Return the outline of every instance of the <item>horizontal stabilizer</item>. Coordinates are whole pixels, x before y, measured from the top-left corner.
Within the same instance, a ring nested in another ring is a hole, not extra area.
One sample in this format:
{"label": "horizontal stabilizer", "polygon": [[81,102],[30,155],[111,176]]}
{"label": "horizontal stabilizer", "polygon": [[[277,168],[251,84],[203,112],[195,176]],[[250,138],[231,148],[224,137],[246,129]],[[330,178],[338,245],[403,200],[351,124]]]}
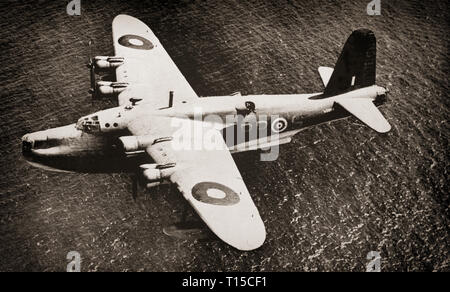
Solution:
{"label": "horizontal stabilizer", "polygon": [[329,67],[319,67],[318,70],[323,83],[325,87],[326,87],[332,75],[334,69]]}
{"label": "horizontal stabilizer", "polygon": [[391,126],[371,100],[366,98],[345,98],[336,101],[336,103],[340,105],[349,112],[368,126],[378,132],[383,133],[390,132]]}

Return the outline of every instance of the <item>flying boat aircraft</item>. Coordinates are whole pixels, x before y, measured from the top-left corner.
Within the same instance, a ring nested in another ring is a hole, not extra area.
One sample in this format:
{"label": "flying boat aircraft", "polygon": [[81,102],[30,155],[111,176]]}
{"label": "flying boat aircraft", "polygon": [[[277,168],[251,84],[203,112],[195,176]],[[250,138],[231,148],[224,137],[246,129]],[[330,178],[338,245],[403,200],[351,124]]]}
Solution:
{"label": "flying boat aircraft", "polygon": [[[91,75],[91,92],[94,98],[109,97],[117,98],[118,106],[82,117],[74,124],[27,134],[22,139],[22,151],[29,164],[51,170],[90,172],[137,172],[148,189],[164,183],[174,184],[203,221],[221,240],[240,250],[254,250],[264,243],[266,236],[265,226],[236,165],[231,154],[239,152],[262,149],[262,154],[268,154],[271,148],[290,142],[293,136],[306,128],[350,116],[354,116],[376,132],[385,133],[392,129],[377,107],[385,103],[388,90],[375,84],[376,66],[376,40],[373,32],[366,29],[356,30],[350,35],[334,68],[320,67],[319,72],[324,85],[324,92],[309,94],[243,95],[238,93],[227,96],[199,97],[181,73],[151,29],[138,19],[125,15],[118,15],[113,19],[112,27],[115,55],[93,57],[89,64]],[[116,81],[96,80],[97,73],[108,72],[115,74]]]}

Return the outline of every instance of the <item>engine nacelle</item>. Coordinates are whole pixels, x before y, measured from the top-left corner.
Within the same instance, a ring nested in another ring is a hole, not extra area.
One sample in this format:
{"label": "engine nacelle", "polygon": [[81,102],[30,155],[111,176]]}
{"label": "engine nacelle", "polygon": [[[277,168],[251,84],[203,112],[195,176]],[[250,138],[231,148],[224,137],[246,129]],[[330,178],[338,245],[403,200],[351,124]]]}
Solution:
{"label": "engine nacelle", "polygon": [[161,170],[154,168],[156,169],[147,169],[143,171],[143,174],[146,179],[150,182],[160,181],[162,179]]}
{"label": "engine nacelle", "polygon": [[118,67],[124,63],[124,59],[123,57],[111,56],[95,56],[93,64],[96,70],[106,70],[113,69]]}
{"label": "engine nacelle", "polygon": [[175,164],[171,163],[163,165],[157,164],[144,164],[139,167],[144,170],[143,171],[143,176],[147,181],[146,186],[147,188],[151,188],[159,185],[162,184],[168,183],[169,182],[165,179],[172,175],[174,171]]}
{"label": "engine nacelle", "polygon": [[116,82],[102,81],[98,81],[97,84],[98,92],[102,95],[113,95],[118,94],[126,89],[128,85],[128,83],[124,82]]}
{"label": "engine nacelle", "polygon": [[119,137],[123,151],[126,153],[132,153],[138,151],[144,150],[150,145],[154,142],[154,138],[147,136],[121,136],[123,137]]}

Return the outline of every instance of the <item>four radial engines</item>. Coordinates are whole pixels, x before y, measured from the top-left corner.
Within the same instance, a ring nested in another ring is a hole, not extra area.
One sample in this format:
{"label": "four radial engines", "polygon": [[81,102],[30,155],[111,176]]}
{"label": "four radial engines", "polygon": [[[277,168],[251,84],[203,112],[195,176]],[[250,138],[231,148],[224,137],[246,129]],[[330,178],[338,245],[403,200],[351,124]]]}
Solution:
{"label": "four radial engines", "polygon": [[99,98],[118,94],[126,89],[129,83],[123,82],[118,82],[106,81],[102,80],[98,81],[96,79],[96,74],[104,73],[105,74],[112,73],[117,67],[121,66],[124,62],[124,58],[116,56],[97,56],[90,60],[88,66],[91,71],[91,88],[89,91],[92,95],[93,98]]}
{"label": "four radial engines", "polygon": [[[131,116],[135,118],[140,113],[136,113],[137,109],[135,106],[139,99],[130,100],[131,104],[100,111],[80,118],[76,124],[76,128],[84,132],[91,134],[109,133],[116,132],[120,135],[120,130],[126,130]],[[96,81],[96,74],[106,74],[111,73],[118,67],[124,63],[124,58],[115,56],[97,56],[91,59],[88,65],[91,73],[91,87],[90,92],[94,98],[98,98],[116,95],[125,90],[129,84],[125,82],[115,82],[103,80]],[[139,166],[140,170],[135,182],[143,184],[147,188],[151,188],[167,182],[167,180],[174,171],[175,163],[169,163],[165,164],[143,164]],[[123,136],[119,138],[119,147],[127,157],[130,157],[144,152],[147,147],[153,144],[165,141],[171,140],[171,137],[156,138],[149,136]]]}

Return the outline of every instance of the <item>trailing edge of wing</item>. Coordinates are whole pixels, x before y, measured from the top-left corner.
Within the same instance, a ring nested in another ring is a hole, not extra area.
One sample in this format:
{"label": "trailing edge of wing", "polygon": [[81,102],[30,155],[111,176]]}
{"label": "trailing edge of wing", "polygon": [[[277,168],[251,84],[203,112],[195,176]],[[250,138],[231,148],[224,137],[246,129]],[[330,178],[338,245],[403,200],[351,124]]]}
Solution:
{"label": "trailing edge of wing", "polygon": [[331,77],[334,70],[333,68],[327,67],[319,67],[318,70],[323,83],[325,87],[326,87]]}
{"label": "trailing edge of wing", "polygon": [[385,133],[391,130],[391,126],[378,109],[370,99],[362,98],[346,98],[335,101],[340,105],[349,112],[368,126],[376,131],[380,133]]}

